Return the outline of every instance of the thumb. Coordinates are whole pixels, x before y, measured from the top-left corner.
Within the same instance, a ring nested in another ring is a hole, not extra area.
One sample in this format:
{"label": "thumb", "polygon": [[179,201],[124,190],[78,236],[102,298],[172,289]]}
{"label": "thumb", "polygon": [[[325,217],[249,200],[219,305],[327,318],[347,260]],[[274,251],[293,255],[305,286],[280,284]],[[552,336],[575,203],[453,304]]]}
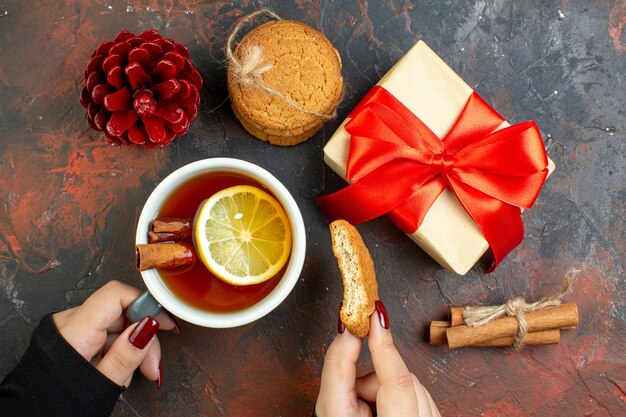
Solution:
{"label": "thumb", "polygon": [[318,398],[315,409],[318,416],[356,415],[356,413],[350,413],[349,410],[359,406],[355,399],[356,364],[360,355],[362,340],[339,327],[339,333],[329,347],[324,361]]}
{"label": "thumb", "polygon": [[346,331],[342,333],[337,335],[329,347],[326,355],[322,372],[321,381],[323,386],[337,392],[348,392],[353,390],[356,378],[356,364],[360,354],[362,342],[361,339]]}
{"label": "thumb", "polygon": [[98,364],[96,368],[112,381],[121,386],[127,386],[130,382],[132,376],[135,370],[142,363],[149,351],[151,346],[155,339],[155,335],[159,327],[159,322],[149,315],[135,325],[128,328],[116,339],[107,353]]}

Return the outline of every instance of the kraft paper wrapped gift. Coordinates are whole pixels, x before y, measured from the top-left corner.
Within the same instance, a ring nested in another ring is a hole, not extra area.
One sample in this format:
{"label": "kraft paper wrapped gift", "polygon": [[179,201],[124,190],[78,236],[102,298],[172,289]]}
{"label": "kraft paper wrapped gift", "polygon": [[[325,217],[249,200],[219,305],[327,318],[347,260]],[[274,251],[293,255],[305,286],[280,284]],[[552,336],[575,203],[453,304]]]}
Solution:
{"label": "kraft paper wrapped gift", "polygon": [[[471,88],[428,47],[423,41],[419,41],[377,84],[388,91],[430,128],[439,138],[444,138],[456,122],[473,92]],[[439,196],[426,214],[420,227],[413,233],[407,235],[443,267],[462,275],[466,274],[486,251],[490,247],[480,229],[451,191],[447,187]],[[328,166],[345,179],[347,162],[350,144],[350,136],[343,126],[350,121],[349,117],[341,125],[324,148],[324,159]],[[548,171],[552,172],[555,168],[553,162],[548,159]],[[508,127],[508,123],[504,121],[496,130]]]}

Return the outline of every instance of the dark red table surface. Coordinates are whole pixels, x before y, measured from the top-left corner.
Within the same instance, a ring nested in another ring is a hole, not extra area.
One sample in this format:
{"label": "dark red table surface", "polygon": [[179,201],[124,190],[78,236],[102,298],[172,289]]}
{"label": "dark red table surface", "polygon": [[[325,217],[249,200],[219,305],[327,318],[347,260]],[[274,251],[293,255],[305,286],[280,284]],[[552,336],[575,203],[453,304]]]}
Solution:
{"label": "dark red table surface", "polygon": [[[464,278],[444,270],[384,218],[359,227],[377,265],[381,297],[386,303],[398,348],[434,398],[444,416],[626,416],[625,314],[626,208],[626,46],[624,1],[479,1],[473,2],[431,1],[161,1],[46,1],[0,1],[0,377],[16,365],[38,320],[46,313],[77,305],[107,281],[115,278],[139,287],[143,284],[133,262],[134,229],[141,207],[156,184],[176,168],[202,158],[225,156],[249,160],[273,172],[292,192],[304,215],[308,240],[307,257],[300,281],[286,301],[270,314],[252,324],[228,330],[208,329],[182,323],[182,335],[162,334],[164,385],[160,391],[139,376],[119,400],[114,416],[308,416],[315,402],[325,350],[334,336],[341,284],[324,218],[314,198],[340,188],[344,182],[323,164],[322,149],[342,119],[374,83],[419,39],[425,40],[441,57],[510,121],[537,120],[557,169],[544,188],[536,205],[525,213],[525,240],[492,275],[475,268]],[[320,133],[299,147],[275,148],[246,134],[227,104],[213,110],[226,98],[224,56],[225,37],[239,17],[265,5],[287,18],[303,21],[324,32],[342,55],[345,92],[338,119],[328,122]],[[88,129],[79,99],[84,66],[95,47],[124,29],[139,32],[151,27],[187,45],[205,81],[200,112],[186,136],[159,150],[109,146],[100,134]],[[525,349],[473,348],[454,351],[426,344],[426,324],[444,318],[447,306],[500,302],[520,294],[533,300],[558,291],[566,272],[580,270],[568,300],[579,305],[580,327],[563,333],[560,345]],[[359,372],[372,370],[365,350]]]}

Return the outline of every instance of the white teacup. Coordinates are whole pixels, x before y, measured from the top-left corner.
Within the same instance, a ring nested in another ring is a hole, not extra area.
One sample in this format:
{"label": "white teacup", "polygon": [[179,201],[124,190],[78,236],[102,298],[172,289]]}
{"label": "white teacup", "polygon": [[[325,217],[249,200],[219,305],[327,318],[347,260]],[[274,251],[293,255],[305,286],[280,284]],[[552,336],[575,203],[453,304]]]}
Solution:
{"label": "white teacup", "polygon": [[246,161],[228,158],[212,158],[194,162],[177,169],[162,181],[152,192],[144,206],[139,219],[136,234],[136,244],[147,243],[147,236],[150,222],[155,219],[162,205],[177,188],[193,178],[210,172],[238,174],[252,178],[267,187],[282,205],[289,219],[292,235],[292,246],[290,258],[285,268],[284,274],[275,288],[264,298],[255,304],[240,311],[228,312],[212,312],[200,309],[187,303],[172,292],[162,280],[158,270],[152,269],[140,272],[148,291],[132,303],[126,311],[130,321],[138,321],[147,315],[156,315],[164,308],[174,315],[190,323],[211,328],[227,328],[239,326],[252,322],[266,315],[279,305],[289,294],[298,280],[304,263],[306,248],[306,238],[304,225],[301,213],[295,201],[284,185],[265,169]]}

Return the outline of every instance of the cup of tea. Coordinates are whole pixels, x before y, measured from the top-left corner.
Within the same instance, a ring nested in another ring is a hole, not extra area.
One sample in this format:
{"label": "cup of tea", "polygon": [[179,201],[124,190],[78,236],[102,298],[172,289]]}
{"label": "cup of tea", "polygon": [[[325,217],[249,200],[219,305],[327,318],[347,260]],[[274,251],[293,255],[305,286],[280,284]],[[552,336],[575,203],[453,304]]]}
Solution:
{"label": "cup of tea", "polygon": [[233,285],[217,277],[198,258],[191,266],[171,269],[148,269],[140,272],[148,290],[128,307],[126,313],[131,321],[138,321],[148,315],[154,316],[164,309],[187,322],[210,328],[227,328],[239,326],[252,322],[266,315],[279,305],[289,294],[298,280],[304,263],[306,248],[306,238],[303,219],[297,204],[285,186],[266,170],[246,161],[229,158],[212,158],[197,161],[181,167],[165,178],[153,191],[146,202],[139,217],[136,234],[136,245],[147,244],[151,223],[156,219],[169,218],[188,219],[193,222],[199,207],[213,195],[228,188],[241,185],[257,187],[273,197],[284,209],[291,237],[290,255],[282,269],[269,279],[252,285]]}

